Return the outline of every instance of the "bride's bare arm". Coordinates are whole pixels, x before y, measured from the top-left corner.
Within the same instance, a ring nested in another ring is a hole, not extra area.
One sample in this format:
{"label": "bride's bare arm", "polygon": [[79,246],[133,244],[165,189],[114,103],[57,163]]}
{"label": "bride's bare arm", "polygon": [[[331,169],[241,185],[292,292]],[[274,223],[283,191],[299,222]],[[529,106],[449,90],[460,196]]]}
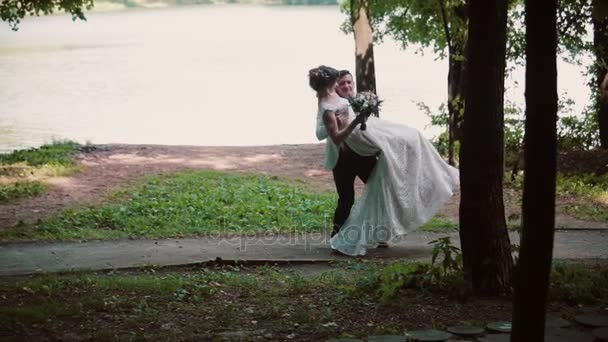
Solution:
{"label": "bride's bare arm", "polygon": [[341,144],[352,132],[357,125],[361,123],[361,116],[357,116],[352,122],[345,127],[341,128],[336,117],[336,113],[333,111],[325,111],[323,118],[324,123],[329,136],[335,144]]}

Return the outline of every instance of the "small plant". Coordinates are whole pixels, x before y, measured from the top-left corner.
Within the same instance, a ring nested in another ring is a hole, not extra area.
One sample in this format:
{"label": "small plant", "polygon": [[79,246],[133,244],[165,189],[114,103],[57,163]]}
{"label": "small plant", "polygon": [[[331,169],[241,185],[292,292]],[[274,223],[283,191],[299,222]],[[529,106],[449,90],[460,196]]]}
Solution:
{"label": "small plant", "polygon": [[429,274],[430,268],[428,264],[416,263],[411,264],[397,263],[396,264],[390,265],[383,269],[379,277],[380,284],[379,291],[383,299],[387,300],[393,298],[400,289],[405,288],[418,288],[422,289],[429,285]]}
{"label": "small plant", "polygon": [[469,292],[462,273],[462,256],[459,249],[452,244],[449,237],[445,237],[430,242],[433,246],[432,259],[431,264],[425,263],[394,263],[377,270],[368,271],[352,286],[341,286],[350,296],[357,297],[364,295],[371,295],[378,296],[385,301],[392,299],[403,289],[411,288],[432,291],[443,291],[461,298],[465,298]]}
{"label": "small plant", "polygon": [[451,242],[450,237],[443,237],[429,242],[429,244],[433,245],[431,265],[431,268],[436,267],[435,263],[438,257],[442,255],[442,260],[439,269],[442,276],[445,276],[452,273],[462,271],[462,254],[459,248],[455,247]]}

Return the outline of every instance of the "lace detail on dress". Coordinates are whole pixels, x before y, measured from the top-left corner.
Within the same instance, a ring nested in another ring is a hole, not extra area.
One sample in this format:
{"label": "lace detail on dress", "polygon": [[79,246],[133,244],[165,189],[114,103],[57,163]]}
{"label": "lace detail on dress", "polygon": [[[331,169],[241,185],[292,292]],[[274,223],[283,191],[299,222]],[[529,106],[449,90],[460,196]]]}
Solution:
{"label": "lace detail on dress", "polygon": [[346,141],[351,149],[361,155],[381,154],[362,195],[354,205],[348,218],[338,234],[330,240],[331,246],[345,254],[354,255],[364,255],[367,248],[373,248],[380,242],[385,242],[416,229],[421,225],[431,219],[441,207],[452,195],[459,185],[459,171],[445,162],[430,142],[416,129],[371,117],[367,120],[367,128],[364,132],[356,128]]}
{"label": "lace detail on dress", "polygon": [[348,105],[348,100],[340,98],[338,104],[334,104],[326,102],[319,102],[316,124],[316,135],[319,140],[327,139],[326,144],[324,165],[326,169],[333,169],[337,163],[339,155],[339,146],[335,144],[331,138],[329,137],[324,124],[323,117],[326,110],[335,111],[348,107],[349,111],[349,116],[352,121],[354,114]]}

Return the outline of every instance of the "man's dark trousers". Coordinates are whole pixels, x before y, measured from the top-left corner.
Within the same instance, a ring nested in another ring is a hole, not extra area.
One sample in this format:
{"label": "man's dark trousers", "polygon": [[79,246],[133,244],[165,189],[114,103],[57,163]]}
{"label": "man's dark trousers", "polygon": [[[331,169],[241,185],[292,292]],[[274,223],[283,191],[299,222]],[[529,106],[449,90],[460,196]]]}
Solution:
{"label": "man's dark trousers", "polygon": [[337,206],[334,215],[332,236],[337,233],[346,220],[354,203],[355,192],[354,187],[354,183],[357,176],[366,184],[377,160],[377,156],[362,156],[357,154],[344,143],[340,149],[338,162],[333,170],[333,175],[339,198]]}

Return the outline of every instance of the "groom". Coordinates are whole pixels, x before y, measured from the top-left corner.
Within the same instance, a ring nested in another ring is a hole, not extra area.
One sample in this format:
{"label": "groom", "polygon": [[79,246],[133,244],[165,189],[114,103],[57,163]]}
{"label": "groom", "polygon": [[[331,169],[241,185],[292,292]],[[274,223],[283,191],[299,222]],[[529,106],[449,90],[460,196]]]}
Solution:
{"label": "groom", "polygon": [[[338,162],[332,171],[339,198],[333,221],[333,230],[331,236],[337,234],[349,215],[354,202],[355,192],[354,183],[357,176],[366,184],[369,177],[376,163],[377,156],[362,156],[356,153],[345,143],[340,146]],[[347,98],[355,95],[353,77],[351,73],[347,70],[340,70],[336,88],[336,92],[343,98]]]}

